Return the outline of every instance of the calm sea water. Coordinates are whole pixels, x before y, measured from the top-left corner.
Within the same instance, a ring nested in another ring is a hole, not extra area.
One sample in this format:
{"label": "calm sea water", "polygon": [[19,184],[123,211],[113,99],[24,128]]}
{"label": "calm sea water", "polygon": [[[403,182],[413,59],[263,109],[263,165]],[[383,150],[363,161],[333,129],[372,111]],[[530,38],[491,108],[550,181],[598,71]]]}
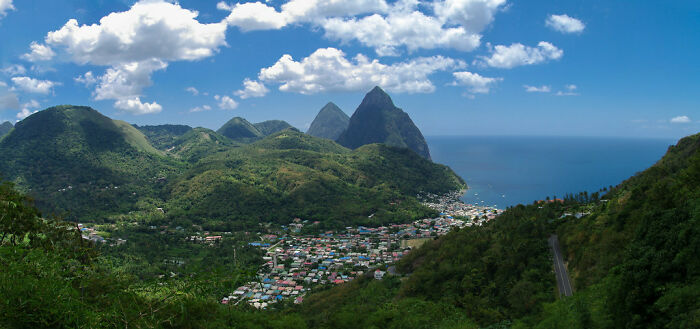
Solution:
{"label": "calm sea water", "polygon": [[522,203],[530,205],[533,201],[555,196],[560,197],[567,193],[575,193],[584,191],[595,192],[604,187],[617,184],[652,165],[663,156],[670,145],[675,144],[676,140],[668,139],[632,139],[610,138],[558,137],[530,137],[434,136],[426,138],[428,143],[433,161],[448,165],[467,182],[470,188],[462,198],[466,203],[494,206],[502,208]]}

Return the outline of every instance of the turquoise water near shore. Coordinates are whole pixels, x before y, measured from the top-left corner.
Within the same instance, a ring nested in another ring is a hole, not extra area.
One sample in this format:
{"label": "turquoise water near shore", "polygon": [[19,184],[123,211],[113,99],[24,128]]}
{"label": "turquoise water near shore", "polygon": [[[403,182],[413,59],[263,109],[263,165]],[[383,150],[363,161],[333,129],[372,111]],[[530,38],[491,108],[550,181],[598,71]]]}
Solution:
{"label": "turquoise water near shore", "polygon": [[433,161],[448,165],[467,182],[470,188],[462,198],[467,203],[492,206],[503,208],[519,204],[530,204],[534,201],[554,196],[560,197],[567,193],[575,193],[584,191],[595,192],[602,188],[617,184],[652,165],[664,155],[668,147],[678,141],[671,139],[653,139],[566,137],[479,136],[427,136],[427,140]]}

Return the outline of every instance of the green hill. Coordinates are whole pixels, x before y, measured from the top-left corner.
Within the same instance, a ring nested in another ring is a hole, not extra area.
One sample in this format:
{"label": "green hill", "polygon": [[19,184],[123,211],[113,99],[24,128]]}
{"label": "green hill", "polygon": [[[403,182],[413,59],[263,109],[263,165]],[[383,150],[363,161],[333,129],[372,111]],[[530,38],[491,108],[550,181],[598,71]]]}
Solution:
{"label": "green hill", "polygon": [[407,114],[399,108],[395,106],[389,95],[377,86],[365,96],[365,97],[350,119],[347,129],[337,139],[338,143],[349,148],[354,149],[366,144],[383,143],[392,146],[408,148],[427,159],[430,159],[429,149],[422,134]]}
{"label": "green hill", "polygon": [[48,212],[69,213],[67,218],[99,218],[108,213],[126,212],[134,208],[137,202],[158,195],[157,178],[169,176],[179,170],[179,166],[150,145],[145,136],[138,130],[125,122],[113,120],[88,107],[66,106],[54,107],[41,111],[19,122],[11,132],[0,141],[0,171],[4,177],[17,183],[19,187],[36,199],[38,208]]}
{"label": "green hill", "polygon": [[307,132],[306,133],[313,136],[335,140],[347,129],[350,118],[338,107],[333,103],[329,101],[319,112],[311,124]]}
{"label": "green hill", "polygon": [[204,128],[195,128],[190,130],[183,135],[175,139],[168,145],[167,154],[189,162],[196,162],[207,156],[233,148],[240,146],[240,144],[212,130]]}
{"label": "green hill", "polygon": [[153,146],[160,150],[165,150],[170,147],[174,140],[192,130],[192,127],[184,125],[175,125],[165,124],[167,125],[145,126],[132,125],[144,134]]}
{"label": "green hill", "polygon": [[249,122],[245,119],[240,117],[234,117],[222,126],[217,132],[218,133],[231,139],[236,141],[245,142],[251,142],[261,138],[265,135],[257,129],[253,124]]}
{"label": "green hill", "polygon": [[261,221],[278,221],[283,223],[294,217],[324,221],[324,225],[337,227],[351,223],[375,224],[395,221],[406,221],[433,212],[418,204],[413,196],[417,191],[444,192],[464,187],[464,182],[447,168],[430,162],[402,149],[375,145],[351,151],[329,140],[316,138],[292,129],[287,129],[245,146],[202,159],[172,185],[169,206],[172,217],[200,222],[214,220],[223,223],[247,223],[253,225]]}
{"label": "green hill", "polygon": [[[700,257],[700,212],[700,134],[681,139],[675,146],[670,147],[666,155],[652,167],[620,184],[605,196],[606,201],[590,215],[578,220],[567,221],[560,226],[558,231],[576,288],[581,292],[575,300],[552,309],[547,320],[569,319],[582,316],[589,317],[594,325],[615,327],[690,328],[700,326]],[[580,304],[573,315],[562,311],[573,302]],[[605,305],[616,305],[609,308]]]}
{"label": "green hill", "polygon": [[294,128],[290,124],[284,121],[280,120],[269,120],[258,123],[253,124],[263,136],[267,136],[272,134],[289,128]]}
{"label": "green hill", "polygon": [[13,125],[9,122],[7,121],[1,124],[0,125],[0,139],[10,132],[10,131],[13,127]]}

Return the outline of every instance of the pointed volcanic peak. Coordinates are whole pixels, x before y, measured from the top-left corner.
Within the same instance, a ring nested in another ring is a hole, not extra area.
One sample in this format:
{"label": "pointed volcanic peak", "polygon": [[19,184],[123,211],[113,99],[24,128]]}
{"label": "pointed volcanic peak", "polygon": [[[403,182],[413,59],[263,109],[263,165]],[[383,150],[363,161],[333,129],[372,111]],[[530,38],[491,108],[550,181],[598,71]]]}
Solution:
{"label": "pointed volcanic peak", "polygon": [[329,102],[319,112],[311,124],[307,132],[308,135],[335,140],[347,129],[350,119],[347,114],[340,109],[336,104]]}
{"label": "pointed volcanic peak", "polygon": [[227,137],[235,141],[246,142],[251,142],[260,139],[265,135],[254,125],[245,119],[240,117],[235,117],[229,121],[222,126],[217,132],[222,135]]}
{"label": "pointed volcanic peak", "polygon": [[5,123],[0,124],[0,139],[10,132],[12,130],[13,126],[9,121],[3,122]]}
{"label": "pointed volcanic peak", "polygon": [[395,106],[390,96],[379,87],[375,87],[365,97],[360,105],[350,119],[348,127],[337,139],[339,144],[354,149],[366,144],[381,143],[392,146],[408,148],[425,158],[430,159],[429,149],[423,135],[410,118],[407,113]]}
{"label": "pointed volcanic peak", "polygon": [[262,135],[267,136],[289,128],[294,128],[290,124],[285,121],[281,120],[269,120],[258,123],[255,123],[254,125]]}

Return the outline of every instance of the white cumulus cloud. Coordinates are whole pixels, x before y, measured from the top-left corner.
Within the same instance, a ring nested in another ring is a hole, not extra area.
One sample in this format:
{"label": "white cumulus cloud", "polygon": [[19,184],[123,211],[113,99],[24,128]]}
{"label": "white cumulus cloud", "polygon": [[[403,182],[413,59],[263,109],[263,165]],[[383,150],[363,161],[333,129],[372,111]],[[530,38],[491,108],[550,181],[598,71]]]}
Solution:
{"label": "white cumulus cloud", "polygon": [[390,3],[384,0],[291,0],[283,4],[280,10],[261,2],[238,3],[231,5],[220,1],[217,8],[231,12],[225,21],[243,31],[279,29],[294,23],[307,23],[323,29],[327,38],[344,42],[357,41],[366,46],[374,48],[379,56],[394,56],[400,53],[399,47],[404,47],[409,50],[447,48],[462,51],[471,51],[480,45],[481,33],[494,19],[495,13],[502,8],[507,0],[448,0],[425,3],[425,7],[433,11],[419,10],[419,0],[401,0]]}
{"label": "white cumulus cloud", "polygon": [[449,58],[438,56],[417,58],[409,61],[396,63],[389,65],[380,63],[377,59],[371,60],[360,53],[350,61],[342,50],[334,48],[323,48],[317,50],[309,56],[297,62],[288,54],[284,55],[272,66],[260,70],[259,79],[265,82],[280,84],[279,91],[312,94],[329,91],[365,91],[376,85],[393,92],[420,93],[434,92],[435,87],[427,77],[436,72],[466,66],[463,62]]}
{"label": "white cumulus cloud", "polygon": [[199,95],[199,90],[194,87],[190,86],[191,87],[187,87],[185,90],[195,96]]}
{"label": "white cumulus cloud", "polygon": [[559,91],[555,94],[558,96],[577,96],[580,94],[575,91],[579,88],[575,85],[573,84],[569,84],[564,86],[565,91]]}
{"label": "white cumulus cloud", "polygon": [[690,123],[691,121],[691,120],[688,116],[684,115],[680,116],[677,116],[670,119],[670,122],[673,123]]}
{"label": "white cumulus cloud", "polygon": [[499,45],[495,46],[490,57],[482,57],[483,63],[489,66],[499,68],[512,68],[518,66],[539,64],[551,60],[560,59],[563,55],[563,50],[560,49],[548,42],[542,41],[535,47],[530,47],[519,43],[515,43],[509,46]]}
{"label": "white cumulus cloud", "polygon": [[32,62],[46,61],[52,59],[55,55],[54,51],[48,46],[40,44],[36,42],[32,42],[30,45],[30,52],[23,55],[21,57],[26,60]]}
{"label": "white cumulus cloud", "polygon": [[12,2],[14,1],[12,0],[0,0],[0,19],[7,15],[7,12],[15,9]]}
{"label": "white cumulus cloud", "polygon": [[280,29],[288,24],[289,19],[287,15],[278,11],[274,8],[260,2],[250,2],[246,3],[238,3],[230,7],[224,3],[219,3],[218,8],[232,11],[226,19],[226,21],[229,25],[238,27],[243,31],[266,30]]}
{"label": "white cumulus cloud", "polygon": [[481,37],[479,34],[471,33],[462,27],[444,27],[442,22],[435,17],[427,16],[418,10],[408,13],[402,13],[390,14],[386,17],[376,14],[358,19],[331,18],[326,20],[322,23],[327,38],[348,42],[355,40],[366,46],[374,48],[379,56],[395,56],[399,54],[398,47],[404,46],[410,51],[421,49],[449,48],[464,51],[470,51],[479,46]]}
{"label": "white cumulus cloud", "polygon": [[218,102],[218,106],[220,109],[227,110],[232,110],[238,107],[238,103],[230,97],[229,96],[225,96],[215,95],[214,97]]}
{"label": "white cumulus cloud", "polygon": [[88,71],[88,72],[73,79],[77,82],[83,84],[88,87],[94,85],[98,82],[98,80],[94,75],[92,71]]}
{"label": "white cumulus cloud", "polygon": [[45,94],[49,94],[54,86],[58,85],[58,83],[52,81],[46,80],[40,80],[24,76],[19,77],[15,77],[11,78],[14,85],[19,89],[25,92],[30,93]]}
{"label": "white cumulus cloud", "polygon": [[448,23],[460,25],[472,33],[477,33],[481,31],[494,20],[495,13],[499,10],[506,4],[506,0],[447,0],[443,1],[436,1],[434,4],[434,10],[437,16],[442,20]]}
{"label": "white cumulus cloud", "polygon": [[262,82],[250,80],[251,79],[246,78],[243,83],[244,85],[244,89],[236,91],[235,95],[239,96],[242,99],[261,97],[265,96],[269,91]]}
{"label": "white cumulus cloud", "polygon": [[466,87],[468,92],[472,94],[485,94],[489,93],[491,88],[497,83],[503,80],[502,78],[497,78],[485,77],[478,74],[466,71],[460,72],[454,72],[453,75],[455,79],[453,85]]}
{"label": "white cumulus cloud", "polygon": [[551,15],[545,20],[545,25],[559,32],[566,33],[578,33],[582,32],[585,28],[585,24],[578,19],[569,16],[565,14],[560,15]]}
{"label": "white cumulus cloud", "polygon": [[23,65],[15,64],[16,65],[11,65],[2,69],[1,71],[7,75],[12,76],[24,75],[27,71],[26,69]]}
{"label": "white cumulus cloud", "polygon": [[145,103],[141,101],[140,97],[133,97],[129,98],[119,98],[115,103],[115,108],[131,113],[138,115],[158,113],[162,111],[162,106],[155,102],[149,103]]}
{"label": "white cumulus cloud", "polygon": [[161,0],[142,0],[137,2],[128,11],[111,13],[100,19],[99,23],[90,25],[79,25],[77,19],[71,19],[60,29],[48,33],[44,40],[47,45],[57,51],[65,52],[72,61],[80,65],[88,64],[108,67],[104,74],[95,78],[98,82],[93,94],[96,100],[105,99],[115,100],[115,108],[136,114],[157,113],[162,107],[156,103],[143,103],[140,99],[143,89],[151,85],[151,76],[154,72],[165,69],[171,61],[194,61],[212,56],[218,52],[219,48],[226,45],[225,34],[227,27],[226,22],[203,24],[197,20],[199,12],[183,8],[176,2]]}
{"label": "white cumulus cloud", "polygon": [[201,105],[203,106],[198,106],[191,109],[190,108],[190,112],[200,112],[207,111],[211,110],[211,106],[207,105]]}
{"label": "white cumulus cloud", "polygon": [[546,85],[539,86],[535,86],[526,85],[522,86],[525,88],[526,92],[531,92],[547,93],[551,92],[551,87]]}

